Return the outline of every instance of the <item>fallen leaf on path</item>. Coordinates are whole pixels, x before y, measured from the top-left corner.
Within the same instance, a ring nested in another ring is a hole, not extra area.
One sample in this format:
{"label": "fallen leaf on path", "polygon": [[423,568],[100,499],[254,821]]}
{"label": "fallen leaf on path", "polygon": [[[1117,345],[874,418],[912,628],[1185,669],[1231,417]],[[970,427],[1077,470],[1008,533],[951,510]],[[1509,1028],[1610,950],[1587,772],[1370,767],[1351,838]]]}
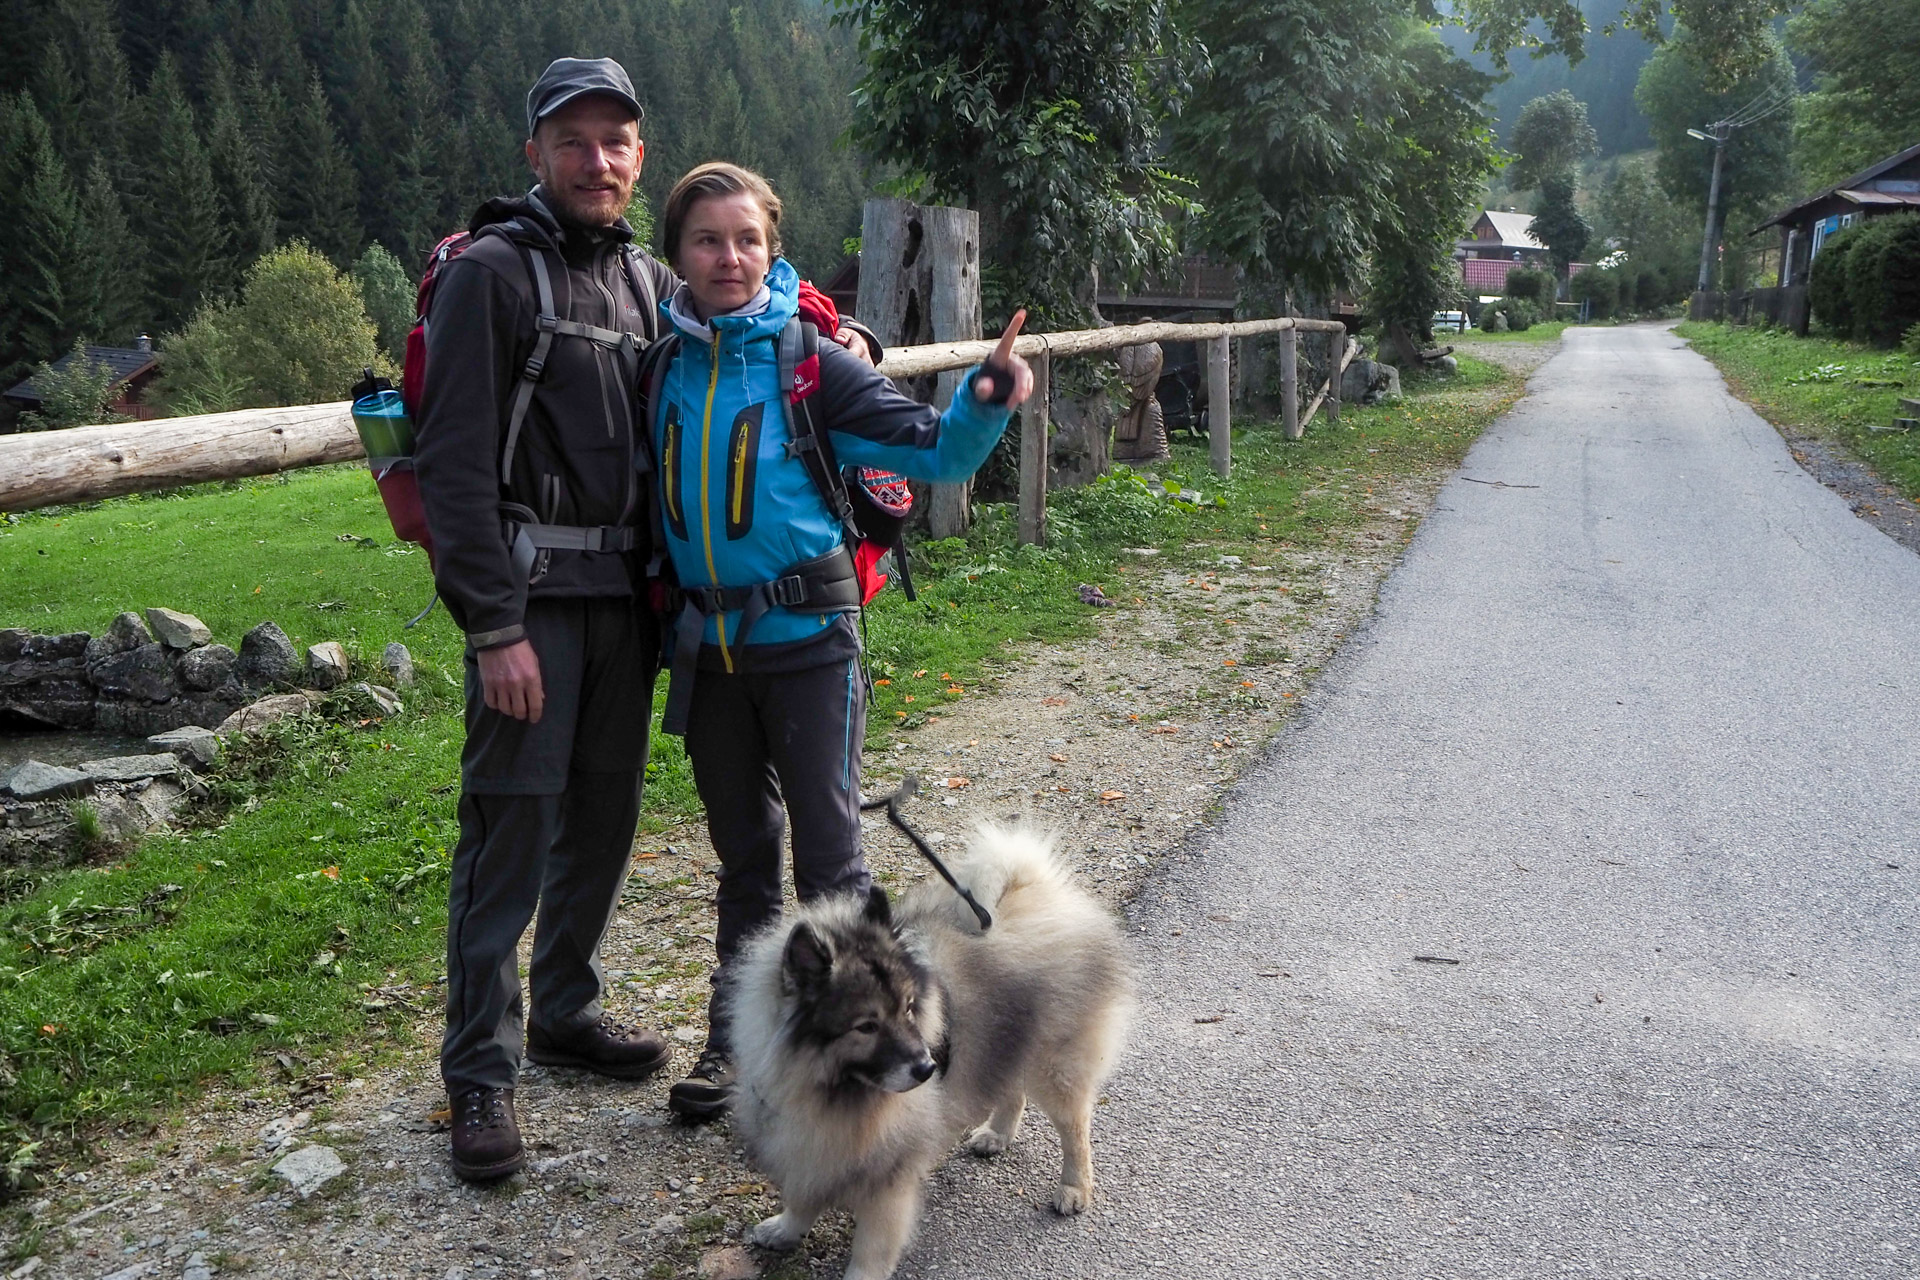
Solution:
{"label": "fallen leaf on path", "polygon": [[928,673],[927,669],[918,669],[912,673],[914,678],[924,678]]}
{"label": "fallen leaf on path", "polygon": [[1225,1014],[1214,1014],[1196,1017],[1193,1021],[1197,1024],[1203,1024],[1218,1023],[1224,1021]]}
{"label": "fallen leaf on path", "polygon": [[945,785],[950,789],[959,789],[969,787],[971,783],[970,779],[962,776],[956,776],[945,779]]}
{"label": "fallen leaf on path", "polygon": [[1149,730],[1150,734],[1163,735],[1176,734],[1180,731],[1178,726],[1167,725],[1157,726]]}
{"label": "fallen leaf on path", "polygon": [[1051,753],[1048,758],[1052,761],[1058,763],[1063,763],[1067,762],[1068,757],[1061,753]]}
{"label": "fallen leaf on path", "polygon": [[1064,697],[1052,696],[1041,698],[1041,705],[1046,706],[1064,706],[1067,700]]}
{"label": "fallen leaf on path", "polygon": [[1100,801],[1103,803],[1112,803],[1126,798],[1126,792],[1119,790],[1105,790],[1100,793]]}

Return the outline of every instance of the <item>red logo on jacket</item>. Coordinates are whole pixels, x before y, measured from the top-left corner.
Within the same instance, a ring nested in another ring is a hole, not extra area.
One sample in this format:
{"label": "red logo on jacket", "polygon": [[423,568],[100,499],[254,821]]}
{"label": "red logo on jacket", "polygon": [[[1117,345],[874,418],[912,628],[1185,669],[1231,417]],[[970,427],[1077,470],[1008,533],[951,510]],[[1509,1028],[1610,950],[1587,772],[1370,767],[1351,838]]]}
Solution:
{"label": "red logo on jacket", "polygon": [[792,393],[792,399],[796,401],[804,399],[814,393],[819,387],[819,358],[816,352],[798,364],[795,369]]}

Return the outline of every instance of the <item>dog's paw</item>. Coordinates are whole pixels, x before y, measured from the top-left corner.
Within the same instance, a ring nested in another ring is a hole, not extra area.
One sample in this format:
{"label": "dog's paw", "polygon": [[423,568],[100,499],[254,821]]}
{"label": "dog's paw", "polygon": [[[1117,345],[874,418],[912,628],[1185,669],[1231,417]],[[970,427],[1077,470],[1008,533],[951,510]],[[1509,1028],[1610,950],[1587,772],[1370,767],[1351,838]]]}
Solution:
{"label": "dog's paw", "polygon": [[1076,1215],[1085,1211],[1093,1201],[1092,1187],[1083,1188],[1062,1183],[1057,1189],[1054,1205],[1055,1211],[1064,1216]]}
{"label": "dog's paw", "polygon": [[1008,1149],[1009,1141],[1006,1136],[997,1132],[990,1125],[984,1124],[974,1130],[966,1142],[967,1150],[976,1156],[989,1157],[999,1155]]}
{"label": "dog's paw", "polygon": [[799,1244],[802,1233],[795,1231],[784,1213],[762,1221],[748,1231],[746,1237],[749,1243],[767,1249],[783,1252],[792,1250]]}

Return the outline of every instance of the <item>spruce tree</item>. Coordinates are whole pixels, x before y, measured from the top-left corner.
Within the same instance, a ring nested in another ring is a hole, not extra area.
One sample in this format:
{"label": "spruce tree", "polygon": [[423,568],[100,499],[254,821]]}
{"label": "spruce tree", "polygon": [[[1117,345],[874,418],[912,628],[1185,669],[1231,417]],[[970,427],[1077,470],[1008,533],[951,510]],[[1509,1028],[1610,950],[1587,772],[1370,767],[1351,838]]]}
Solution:
{"label": "spruce tree", "polygon": [[142,104],[146,140],[140,158],[138,201],[141,234],[146,244],[152,309],[156,324],[171,327],[185,319],[206,296],[218,296],[229,243],[208,153],[199,133],[172,55],[163,53]]}
{"label": "spruce tree", "polygon": [[15,360],[36,363],[55,358],[77,335],[70,327],[69,270],[71,266],[79,214],[76,191],[48,127],[28,94],[22,92],[15,101],[12,141],[17,150],[13,162],[19,175],[7,237],[8,317]]}
{"label": "spruce tree", "polygon": [[247,144],[253,157],[261,188],[267,195],[274,222],[273,240],[276,244],[286,238],[287,230],[283,221],[283,155],[290,118],[286,95],[266,75],[259,64],[249,64],[241,74],[236,91],[240,118]]}
{"label": "spruce tree", "polygon": [[243,122],[237,100],[231,58],[224,46],[217,46],[207,59],[209,73],[205,93],[209,158],[228,236],[228,250],[218,281],[221,293],[236,292],[247,265],[272,248],[276,238],[276,212],[259,170],[254,145]]}
{"label": "spruce tree", "polygon": [[[111,0],[58,0],[49,17],[49,43],[60,47],[75,86],[75,140],[89,160],[96,155],[104,158],[116,184],[126,184],[134,177],[127,137],[136,113],[132,76],[121,43],[121,29]],[[78,170],[81,152],[69,152]],[[50,120],[57,130],[65,126],[62,121]]]}
{"label": "spruce tree", "polygon": [[335,129],[325,90],[317,74],[309,73],[303,92],[293,102],[281,153],[281,216],[287,238],[302,238],[340,265],[350,263],[358,253],[362,238],[357,206],[357,184],[354,168]]}
{"label": "spruce tree", "polygon": [[158,322],[148,305],[143,247],[129,225],[124,198],[111,179],[104,157],[93,157],[79,192],[79,215],[73,259],[68,276],[78,330],[107,345],[127,345],[137,333],[157,330]]}

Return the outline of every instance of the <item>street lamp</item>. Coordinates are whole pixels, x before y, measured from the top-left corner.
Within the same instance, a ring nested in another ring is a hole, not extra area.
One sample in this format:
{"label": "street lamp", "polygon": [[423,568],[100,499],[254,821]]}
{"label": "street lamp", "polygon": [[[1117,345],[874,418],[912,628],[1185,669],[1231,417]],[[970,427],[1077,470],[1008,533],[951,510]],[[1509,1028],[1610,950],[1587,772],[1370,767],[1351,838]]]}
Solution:
{"label": "street lamp", "polygon": [[1724,120],[1709,126],[1710,133],[1691,128],[1685,131],[1692,138],[1713,143],[1715,148],[1707,213],[1696,288],[1697,293],[1706,291],[1709,284],[1713,259],[1713,249],[1717,241],[1719,205],[1726,146],[1733,125]]}

